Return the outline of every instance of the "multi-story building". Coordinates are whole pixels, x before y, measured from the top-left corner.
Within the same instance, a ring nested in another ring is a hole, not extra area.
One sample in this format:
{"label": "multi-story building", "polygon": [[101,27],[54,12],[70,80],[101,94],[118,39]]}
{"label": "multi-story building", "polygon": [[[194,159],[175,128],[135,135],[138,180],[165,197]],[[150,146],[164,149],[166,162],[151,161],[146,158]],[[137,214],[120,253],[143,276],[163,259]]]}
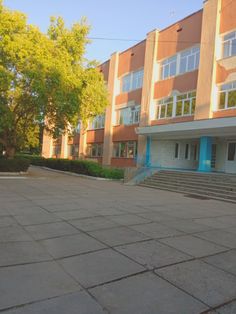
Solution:
{"label": "multi-story building", "polygon": [[108,61],[102,64],[99,68],[107,82],[110,98],[110,104],[104,115],[90,122],[87,130],[81,129],[75,137],[69,139],[66,135],[54,143],[45,133],[42,154],[46,157],[79,158],[87,158],[94,159],[103,164],[119,167],[135,167],[148,166],[171,169],[184,169],[204,171],[216,171],[236,173],[236,0],[206,0],[203,5],[203,9],[164,29],[151,31],[143,41],[121,53],[114,53]]}

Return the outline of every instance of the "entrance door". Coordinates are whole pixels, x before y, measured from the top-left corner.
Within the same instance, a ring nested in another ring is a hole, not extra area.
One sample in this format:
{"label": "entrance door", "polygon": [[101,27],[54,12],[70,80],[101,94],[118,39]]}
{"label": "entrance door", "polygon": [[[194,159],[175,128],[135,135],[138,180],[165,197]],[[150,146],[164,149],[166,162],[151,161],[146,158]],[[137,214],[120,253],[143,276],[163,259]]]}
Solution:
{"label": "entrance door", "polygon": [[229,173],[236,173],[236,141],[234,142],[229,142],[227,146],[228,146],[227,148],[226,165],[226,172]]}
{"label": "entrance door", "polygon": [[212,153],[211,164],[211,168],[214,169],[216,168],[216,151],[217,147],[216,144],[212,144]]}

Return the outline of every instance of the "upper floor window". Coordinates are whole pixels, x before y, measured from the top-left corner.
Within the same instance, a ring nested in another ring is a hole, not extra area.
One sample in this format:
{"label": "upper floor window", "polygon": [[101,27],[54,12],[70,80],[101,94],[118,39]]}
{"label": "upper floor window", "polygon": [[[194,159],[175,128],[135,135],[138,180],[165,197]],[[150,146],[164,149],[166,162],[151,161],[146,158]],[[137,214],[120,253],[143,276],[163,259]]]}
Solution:
{"label": "upper floor window", "polygon": [[236,55],[236,31],[235,31],[228,34],[223,37],[223,57],[225,58]]}
{"label": "upper floor window", "polygon": [[222,85],[219,92],[219,104],[218,108],[221,109],[226,109],[235,108],[236,106],[236,81],[226,84]]}
{"label": "upper floor window", "polygon": [[164,98],[158,101],[157,112],[157,119],[164,119],[168,118],[184,116],[193,115],[195,111],[196,97],[196,93],[197,92],[193,91],[187,93]]}
{"label": "upper floor window", "polygon": [[169,98],[165,98],[158,101],[158,105],[157,118],[160,119],[169,118],[173,116],[173,111],[174,97],[167,97]]}
{"label": "upper floor window", "polygon": [[140,120],[140,106],[135,106],[131,107],[128,107],[120,109],[116,111],[116,123],[117,125],[121,125],[123,124],[125,125],[138,124]]}
{"label": "upper floor window", "polygon": [[122,78],[122,92],[129,92],[129,91],[141,88],[143,84],[143,69],[136,71],[128,74],[123,77]]}
{"label": "upper floor window", "polygon": [[135,141],[130,141],[126,142],[120,142],[114,143],[113,150],[113,156],[117,158],[135,158],[137,155],[137,142]]}
{"label": "upper floor window", "polygon": [[95,129],[99,129],[104,128],[105,120],[105,115],[99,115],[97,116],[91,120],[89,122],[89,129],[91,130]]}
{"label": "upper floor window", "polygon": [[92,144],[88,144],[87,147],[87,156],[90,157],[102,157],[103,153],[103,144],[101,143],[94,143]]}
{"label": "upper floor window", "polygon": [[178,95],[176,101],[176,116],[181,116],[190,115],[194,114],[195,110],[196,100],[196,92],[194,91],[195,92],[191,92],[184,94]]}
{"label": "upper floor window", "polygon": [[196,46],[189,49],[179,53],[175,55],[170,58],[166,59],[161,62],[161,79],[163,80],[168,78],[171,77],[198,69],[199,65],[200,53],[200,46]]}

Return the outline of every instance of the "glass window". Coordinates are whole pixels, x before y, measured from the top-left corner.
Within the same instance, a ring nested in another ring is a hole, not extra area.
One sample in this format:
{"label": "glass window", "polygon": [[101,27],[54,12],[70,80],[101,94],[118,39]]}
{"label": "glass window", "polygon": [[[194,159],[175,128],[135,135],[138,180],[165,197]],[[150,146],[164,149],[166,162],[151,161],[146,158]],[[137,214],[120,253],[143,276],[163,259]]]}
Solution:
{"label": "glass window", "polygon": [[196,97],[196,92],[194,91],[195,92],[190,92],[185,94],[179,95],[177,96],[176,105],[176,111],[175,115],[178,116],[193,115],[195,111]]}
{"label": "glass window", "polygon": [[194,161],[197,161],[198,159],[198,145],[197,144],[193,144],[193,157]]}
{"label": "glass window", "polygon": [[103,144],[101,143],[94,143],[92,144],[88,144],[87,147],[87,156],[90,157],[102,157],[103,153]]}
{"label": "glass window", "polygon": [[223,37],[223,57],[225,58],[236,55],[236,31],[233,32],[228,34]]}
{"label": "glass window", "polygon": [[228,146],[228,161],[234,161],[236,156],[235,157],[236,153],[236,143],[229,143]]}
{"label": "glass window", "polygon": [[186,144],[185,147],[185,159],[190,159],[190,148],[189,144]]}
{"label": "glass window", "polygon": [[226,109],[235,108],[236,106],[236,82],[232,82],[232,83],[225,84],[220,87],[219,96],[218,110]]}
{"label": "glass window", "polygon": [[180,147],[179,143],[176,143],[175,146],[175,158],[178,159],[179,159],[180,151]]}
{"label": "glass window", "polygon": [[140,120],[140,111],[141,107],[139,106],[136,106],[132,107],[128,107],[120,109],[116,111],[116,124],[119,125],[125,125],[138,124]]}
{"label": "glass window", "polygon": [[89,129],[91,130],[104,128],[105,120],[105,115],[103,114],[104,115],[99,115],[94,118],[93,119],[89,121]]}
{"label": "glass window", "polygon": [[158,116],[157,117],[158,119],[171,118],[173,115],[173,108],[174,98],[172,97],[167,97],[169,98],[165,98],[159,101],[158,102],[158,107],[159,107],[157,111]]}
{"label": "glass window", "polygon": [[124,142],[114,143],[113,148],[113,156],[119,158],[135,158],[137,155],[137,142],[135,141],[131,141],[127,142]]}
{"label": "glass window", "polygon": [[161,65],[161,69],[162,76],[161,74],[162,79],[166,79],[170,77],[175,76],[177,72],[177,55],[174,56],[163,61]]}
{"label": "glass window", "polygon": [[141,70],[136,71],[128,74],[123,77],[122,78],[122,92],[124,93],[129,92],[132,90],[138,89],[142,87],[143,83],[143,76],[144,72],[142,68]]}

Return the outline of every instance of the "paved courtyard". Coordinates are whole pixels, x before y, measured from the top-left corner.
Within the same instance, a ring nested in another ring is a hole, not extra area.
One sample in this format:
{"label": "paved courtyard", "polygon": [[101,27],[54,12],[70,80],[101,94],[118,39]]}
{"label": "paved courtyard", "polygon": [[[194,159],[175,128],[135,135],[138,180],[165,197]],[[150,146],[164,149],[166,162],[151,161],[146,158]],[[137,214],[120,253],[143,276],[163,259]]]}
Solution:
{"label": "paved courtyard", "polygon": [[96,181],[32,168],[28,178],[0,178],[0,313],[17,314],[100,314],[104,313],[119,314],[197,314],[201,313],[216,314],[236,314],[236,205],[212,200],[201,200],[174,193],[124,185],[120,182]]}

